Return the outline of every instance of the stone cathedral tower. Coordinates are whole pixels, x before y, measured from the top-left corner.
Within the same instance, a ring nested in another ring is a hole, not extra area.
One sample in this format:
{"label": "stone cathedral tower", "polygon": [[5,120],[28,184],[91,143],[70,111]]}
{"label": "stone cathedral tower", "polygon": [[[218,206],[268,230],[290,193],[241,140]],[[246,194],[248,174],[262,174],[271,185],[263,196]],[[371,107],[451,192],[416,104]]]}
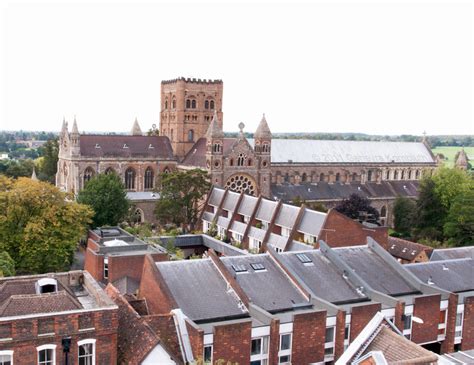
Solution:
{"label": "stone cathedral tower", "polygon": [[208,80],[179,78],[174,80],[162,81],[161,88],[160,136],[167,136],[170,140],[175,155],[181,160],[189,151],[198,139],[205,136],[213,117],[214,112],[217,112],[219,126],[222,130],[223,116],[222,110],[223,82],[220,80]]}

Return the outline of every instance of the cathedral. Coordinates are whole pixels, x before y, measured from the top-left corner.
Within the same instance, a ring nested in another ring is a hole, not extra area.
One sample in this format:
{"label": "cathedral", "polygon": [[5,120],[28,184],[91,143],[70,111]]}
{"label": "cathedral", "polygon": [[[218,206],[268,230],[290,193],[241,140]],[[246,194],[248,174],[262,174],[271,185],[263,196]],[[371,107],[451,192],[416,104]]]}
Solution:
{"label": "cathedral", "polygon": [[168,171],[200,168],[209,172],[212,184],[236,191],[288,202],[296,200],[312,203],[322,203],[329,209],[354,192],[368,198],[380,213],[380,225],[391,225],[393,218],[391,213],[394,200],[399,196],[416,198],[419,181],[424,173],[436,168],[436,160],[425,140],[418,142],[332,141],[273,138],[270,128],[264,114],[251,140],[244,136],[244,123],[238,124],[239,132],[236,138],[226,138],[223,131],[223,82],[219,80],[208,80],[180,78],[161,82],[161,103],[159,135],[146,136],[142,133],[138,121],[134,122],[130,135],[96,135],[80,134],[75,119],[70,133],[65,120],[60,134],[60,147],[56,183],[62,190],[77,193],[95,174],[115,172],[122,178],[130,200],[135,203],[139,220],[154,221],[153,210],[157,197],[154,193],[157,174]]}

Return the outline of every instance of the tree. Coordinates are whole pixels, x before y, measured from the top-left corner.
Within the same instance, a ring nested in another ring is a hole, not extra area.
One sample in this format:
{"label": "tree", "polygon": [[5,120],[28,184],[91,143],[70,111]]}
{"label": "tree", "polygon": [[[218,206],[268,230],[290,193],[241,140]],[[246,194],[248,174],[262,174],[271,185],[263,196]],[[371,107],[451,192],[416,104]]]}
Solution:
{"label": "tree", "polygon": [[10,256],[7,251],[1,251],[0,254],[0,277],[9,276],[14,276],[15,274],[15,264],[13,260]]}
{"label": "tree", "polygon": [[411,231],[414,225],[414,221],[416,212],[416,203],[411,199],[404,197],[398,197],[395,201],[393,210],[394,218],[394,229],[404,237],[410,237]]}
{"label": "tree", "polygon": [[69,269],[79,239],[83,235],[93,213],[90,208],[72,201],[72,196],[62,192],[54,186],[46,182],[34,181],[28,178],[21,178],[8,182],[0,180],[0,251],[6,251],[15,263],[16,270],[21,273],[41,273]]}
{"label": "tree", "polygon": [[444,225],[444,234],[449,240],[450,245],[461,246],[474,245],[474,188],[470,188],[469,190],[458,195],[453,201]]}
{"label": "tree", "polygon": [[371,206],[369,200],[357,194],[351,194],[348,199],[345,199],[338,204],[335,208],[335,210],[347,216],[352,219],[356,219],[360,221],[365,221],[373,223],[377,223],[379,216],[379,212],[375,208]]}
{"label": "tree", "polygon": [[435,186],[434,191],[443,206],[448,210],[456,196],[461,193],[466,192],[473,185],[473,181],[465,171],[455,168],[440,167],[435,172],[432,177]]}
{"label": "tree", "polygon": [[197,221],[199,209],[199,203],[202,202],[205,195],[209,190],[211,185],[208,180],[208,175],[204,170],[197,169],[186,171],[177,171],[168,174],[164,173],[160,175],[160,188],[157,190],[160,194],[160,198],[157,203],[155,214],[159,222],[163,225],[170,223],[174,223],[178,226],[182,226],[186,225],[192,230]]}
{"label": "tree", "polygon": [[421,181],[419,191],[419,195],[416,206],[416,216],[414,234],[417,239],[422,238],[427,238],[431,240],[435,240],[442,241],[443,237],[443,226],[446,215],[446,209],[435,190],[436,186],[434,181],[430,176],[425,176]]}
{"label": "tree", "polygon": [[98,174],[85,184],[84,189],[80,191],[77,197],[78,202],[89,206],[93,209],[94,213],[92,221],[92,227],[98,227],[110,225],[115,226],[126,217],[130,206],[122,181],[118,175],[112,173],[110,174]]}
{"label": "tree", "polygon": [[58,156],[59,151],[58,138],[48,140],[40,149],[40,153],[42,154],[42,157],[38,175],[41,180],[48,181],[54,183],[57,170]]}

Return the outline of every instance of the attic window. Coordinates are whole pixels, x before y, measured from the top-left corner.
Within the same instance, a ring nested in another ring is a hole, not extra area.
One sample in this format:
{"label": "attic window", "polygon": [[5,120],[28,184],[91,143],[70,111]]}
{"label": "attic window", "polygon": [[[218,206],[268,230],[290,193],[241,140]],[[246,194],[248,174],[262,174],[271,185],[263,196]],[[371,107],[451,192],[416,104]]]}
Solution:
{"label": "attic window", "polygon": [[261,263],[251,263],[250,265],[254,271],[260,271],[265,270],[265,266]]}
{"label": "attic window", "polygon": [[125,143],[123,146],[124,150],[125,149],[129,148],[127,144]]}
{"label": "attic window", "polygon": [[234,265],[233,263],[232,267],[233,269],[236,273],[240,273],[247,272],[247,269],[245,265],[240,265],[236,264]]}
{"label": "attic window", "polygon": [[412,250],[411,255],[415,255],[416,254],[416,250]]}
{"label": "attic window", "polygon": [[299,253],[295,255],[299,260],[300,262],[304,264],[308,264],[312,263],[312,261],[306,254],[302,253]]}
{"label": "attic window", "polygon": [[149,144],[148,149],[154,149],[154,146],[151,144]]}
{"label": "attic window", "polygon": [[96,142],[95,148],[98,149],[102,147],[97,143]]}
{"label": "attic window", "polygon": [[404,253],[407,252],[408,249],[407,248],[403,248],[402,252]]}
{"label": "attic window", "polygon": [[396,245],[394,243],[391,247],[392,250],[395,249]]}
{"label": "attic window", "polygon": [[36,293],[38,294],[53,293],[57,292],[57,280],[52,278],[42,278],[37,281],[35,285]]}

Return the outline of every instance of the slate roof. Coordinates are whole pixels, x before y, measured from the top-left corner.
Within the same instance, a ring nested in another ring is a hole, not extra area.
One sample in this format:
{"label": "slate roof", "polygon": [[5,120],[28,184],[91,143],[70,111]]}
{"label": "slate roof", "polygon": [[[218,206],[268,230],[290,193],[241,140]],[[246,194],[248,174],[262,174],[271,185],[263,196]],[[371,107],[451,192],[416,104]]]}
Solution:
{"label": "slate roof", "polygon": [[439,287],[452,292],[460,292],[474,290],[474,259],[467,258],[465,259],[457,259],[410,264],[405,265],[404,267],[411,271],[416,276],[426,284],[429,280]]}
{"label": "slate roof", "polygon": [[454,259],[461,258],[474,258],[474,247],[472,246],[470,247],[460,247],[456,248],[438,249],[433,250],[432,254],[429,261],[434,261]]}
{"label": "slate roof", "polygon": [[395,257],[410,261],[414,259],[418,255],[425,250],[428,253],[432,251],[432,248],[418,243],[406,240],[399,238],[388,236],[388,247],[387,249],[390,254]]}
{"label": "slate roof", "polygon": [[211,192],[211,196],[209,198],[208,204],[213,206],[218,207],[223,197],[225,190],[217,188],[213,188]]}
{"label": "slate roof", "polygon": [[304,253],[313,262],[310,264],[303,264],[297,257],[298,252],[285,252],[280,254],[283,263],[295,273],[311,290],[316,296],[335,304],[340,303],[366,300],[366,298],[358,294],[355,288],[346,280],[342,277],[342,273],[322,254],[320,250],[303,251]]}
{"label": "slate roof", "polygon": [[262,220],[268,222],[270,222],[275,209],[277,205],[276,201],[271,201],[267,199],[262,199],[255,216],[256,219]]}
{"label": "slate roof", "polygon": [[32,314],[47,313],[68,311],[82,308],[81,304],[72,296],[65,291],[60,291],[55,293],[37,294],[15,295],[10,296],[6,301],[4,301],[0,308],[0,317],[18,316]]}
{"label": "slate roof", "polygon": [[323,182],[311,183],[304,183],[297,185],[287,183],[271,185],[271,194],[276,199],[280,199],[284,201],[290,201],[297,197],[307,201],[324,200],[337,200],[346,198],[353,194],[357,194],[363,197],[370,198],[382,198],[403,196],[406,197],[416,197],[419,185],[419,181],[383,181],[379,184],[372,182],[368,182],[364,184],[353,182],[348,184]]}
{"label": "slate roof", "polygon": [[[259,255],[232,257],[224,257],[220,259],[228,269],[231,274],[235,274],[234,276],[238,283],[252,302],[270,312],[276,312],[286,310],[291,310],[295,304],[309,304],[303,296],[287,278],[283,272],[277,267],[268,254],[261,254]],[[248,272],[237,274],[233,270],[232,265],[239,265],[246,268]],[[261,263],[266,269],[259,271],[255,271],[250,264]]]}
{"label": "slate roof", "polygon": [[248,195],[245,194],[238,209],[238,213],[244,215],[249,216],[249,218],[252,214],[258,199],[256,197]]}
{"label": "slate roof", "polygon": [[291,205],[283,204],[285,205],[282,205],[279,211],[275,220],[275,224],[279,225],[280,226],[288,228],[292,228],[293,227],[298,215],[299,211],[300,211],[300,207],[298,207]]}
{"label": "slate roof", "polygon": [[235,209],[237,203],[240,196],[240,194],[232,191],[230,191],[228,192],[223,204],[223,209],[233,212]]}
{"label": "slate roof", "polygon": [[[424,144],[419,142],[398,142],[376,141],[347,141],[325,140],[281,139],[272,139],[271,158],[272,163],[288,163],[289,160],[295,163],[408,163],[420,163],[433,164],[436,162],[430,152]],[[249,139],[249,143],[253,146],[255,140]]]}
{"label": "slate roof", "polygon": [[[142,157],[164,159],[174,159],[172,148],[168,137],[160,136],[147,136],[125,135],[80,135],[80,152],[82,156],[89,157],[114,157],[137,158]],[[128,148],[123,148],[125,144]]]}
{"label": "slate roof", "polygon": [[[206,152],[207,138],[203,137],[198,139],[194,145],[187,154],[181,163],[182,165],[198,167],[206,167],[206,157],[205,159]],[[230,150],[231,150],[233,145],[237,138],[223,138],[223,154],[227,155]]]}
{"label": "slate roof", "polygon": [[315,211],[309,209],[305,209],[305,211],[299,226],[298,231],[318,237],[322,227],[328,214],[324,213]]}
{"label": "slate roof", "polygon": [[353,247],[335,248],[334,250],[353,270],[357,274],[374,289],[383,293],[394,296],[418,292],[418,290],[414,288],[404,279],[402,275],[398,273],[388,265],[374,252],[370,248],[361,246],[351,246]]}
{"label": "slate roof", "polygon": [[210,259],[201,259],[199,260],[189,260],[173,262],[157,262],[156,265],[162,275],[179,307],[190,319],[197,322],[208,321],[228,317],[242,317],[246,315],[238,306],[238,300],[234,293],[228,291],[226,283]]}

